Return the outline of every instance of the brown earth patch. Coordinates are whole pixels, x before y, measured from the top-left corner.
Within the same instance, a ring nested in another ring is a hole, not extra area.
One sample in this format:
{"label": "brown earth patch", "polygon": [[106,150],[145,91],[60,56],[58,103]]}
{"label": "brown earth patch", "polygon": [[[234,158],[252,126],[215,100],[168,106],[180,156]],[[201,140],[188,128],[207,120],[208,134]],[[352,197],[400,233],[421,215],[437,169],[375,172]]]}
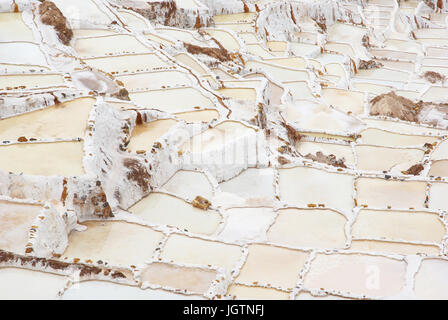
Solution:
{"label": "brown earth patch", "polygon": [[70,28],[66,19],[62,13],[59,9],[53,2],[49,1],[43,1],[39,6],[39,12],[42,23],[53,26],[55,29],[59,38],[64,45],[68,45],[73,37],[73,32]]}

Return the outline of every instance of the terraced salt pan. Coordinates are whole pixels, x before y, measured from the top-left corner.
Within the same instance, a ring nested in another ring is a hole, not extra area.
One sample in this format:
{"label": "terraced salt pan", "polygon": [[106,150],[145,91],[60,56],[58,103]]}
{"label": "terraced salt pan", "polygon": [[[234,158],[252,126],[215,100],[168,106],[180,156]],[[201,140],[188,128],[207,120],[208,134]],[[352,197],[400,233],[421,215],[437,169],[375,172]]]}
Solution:
{"label": "terraced salt pan", "polygon": [[77,28],[73,29],[74,38],[79,39],[77,38],[92,37],[96,37],[105,36],[116,35],[116,32],[106,29],[107,28],[101,29],[88,29],[90,28],[80,29]]}
{"label": "terraced salt pan", "polygon": [[157,28],[156,31],[160,34],[166,36],[170,39],[172,39],[178,41],[189,43],[194,45],[203,46],[207,43],[206,42],[202,40],[200,40],[200,38],[199,34],[185,30],[179,29]]}
{"label": "terraced salt pan", "polygon": [[240,23],[249,22],[253,21],[256,15],[256,13],[250,12],[246,13],[228,14],[219,15],[215,15],[214,18],[213,16],[215,23],[219,24],[220,23]]}
{"label": "terraced salt pan", "polygon": [[3,201],[0,201],[0,222],[2,226],[0,230],[0,249],[20,254],[24,254],[26,245],[29,241],[29,234],[31,227],[35,222],[43,206]]}
{"label": "terraced salt pan", "polygon": [[254,26],[252,23],[215,23],[216,28],[227,29],[238,33],[242,32],[247,33],[254,32],[255,27]]}
{"label": "terraced salt pan", "polygon": [[39,66],[48,66],[45,56],[37,44],[26,42],[11,42],[9,43],[0,43],[0,62],[6,63],[19,64],[27,64]]}
{"label": "terraced salt pan", "polygon": [[[197,107],[202,108],[214,108],[214,103],[197,89],[190,87],[183,87],[179,88],[156,90],[146,91],[130,93],[129,96],[133,102],[147,108],[152,108],[171,113],[179,113],[189,111]],[[183,101],[183,103],[179,105],[179,101]]]}
{"label": "terraced salt pan", "polygon": [[164,61],[159,57],[155,54],[131,54],[129,55],[124,55],[111,57],[84,59],[87,64],[92,67],[105,72],[113,74],[118,73],[130,73],[140,71],[150,71],[156,68],[165,68],[170,66],[170,64]]}
{"label": "terraced salt pan", "polygon": [[158,289],[157,290],[149,289],[142,290],[137,287],[104,281],[84,281],[76,284],[67,289],[62,297],[62,300],[157,300],[161,299],[172,300],[182,300],[186,299],[197,300],[205,299],[203,297],[194,295],[186,295]]}
{"label": "terraced salt pan", "polygon": [[368,126],[394,132],[397,133],[401,133],[407,135],[433,135],[435,136],[447,134],[446,130],[431,128],[432,127],[425,127],[407,123],[403,123],[395,121],[380,120],[374,119],[362,119]]}
{"label": "terraced salt pan", "polygon": [[428,176],[432,176],[437,177],[437,176],[446,177],[448,176],[448,160],[439,160],[441,161],[437,161],[433,162],[429,171]]}
{"label": "terraced salt pan", "polygon": [[205,110],[203,110],[188,112],[177,113],[175,116],[180,119],[183,120],[188,123],[198,123],[203,122],[207,123],[218,119],[220,115],[219,114],[217,110],[211,109]]}
{"label": "terraced salt pan", "polygon": [[364,57],[366,49],[362,45],[362,39],[368,31],[366,28],[362,28],[348,25],[340,23],[336,23],[329,27],[327,33],[328,41],[341,42],[349,43],[353,46],[353,50],[356,56]]}
{"label": "terraced salt pan", "polygon": [[190,55],[183,53],[181,53],[177,55],[176,54],[175,58],[178,62],[183,64],[189,67],[201,75],[206,75],[208,72],[199,63],[195,58]]}
{"label": "terraced salt pan", "polygon": [[211,36],[218,40],[223,47],[230,51],[239,51],[240,47],[240,45],[238,41],[227,31],[225,31],[221,30],[208,28],[204,30]]}
{"label": "terraced salt pan", "polygon": [[258,240],[265,240],[266,236],[266,232],[276,215],[271,208],[265,208],[262,207],[258,208],[234,208],[226,210],[226,218],[224,227],[219,234],[219,238],[228,241],[237,242],[239,243],[254,242]]}
{"label": "terraced salt pan", "polygon": [[199,153],[205,153],[222,149],[224,145],[231,143],[238,139],[249,139],[254,133],[254,129],[235,121],[225,121],[201,134],[195,136],[184,144],[181,148],[182,152]]}
{"label": "terraced salt pan", "polygon": [[419,181],[398,181],[370,178],[358,178],[356,182],[357,190],[357,201],[358,205],[366,205],[370,208],[384,208],[389,207],[393,209],[407,209],[414,208],[416,209],[423,208],[426,195],[426,183]]}
{"label": "terraced salt pan", "polygon": [[7,172],[22,173],[32,175],[38,175],[49,176],[53,175],[74,176],[84,175],[84,171],[82,163],[83,153],[83,143],[79,142],[55,142],[51,143],[27,143],[7,145],[0,146],[0,170]]}
{"label": "terraced salt pan", "polygon": [[153,252],[159,244],[164,235],[147,227],[124,222],[108,222],[92,221],[81,224],[88,228],[84,231],[74,231],[70,234],[68,246],[64,253],[62,258],[72,259],[90,260],[94,262],[101,260],[113,265],[121,265],[125,266],[141,264],[151,259]]}
{"label": "terraced salt pan", "polygon": [[157,300],[161,299],[172,300],[182,300],[186,299],[197,300],[201,300],[205,298],[195,295],[186,295],[167,291],[159,289],[155,290],[151,289],[140,289],[137,287],[121,284],[102,281],[84,281],[74,285],[67,290],[65,292],[62,298],[64,300]]}
{"label": "terraced salt pan", "polygon": [[255,90],[251,88],[223,88],[216,91],[218,92],[218,93],[227,98],[239,100],[247,100],[255,102],[257,97],[256,90]]}
{"label": "terraced salt pan", "polygon": [[159,72],[141,73],[129,75],[125,75],[116,77],[116,79],[121,81],[128,90],[129,91],[142,90],[155,89],[159,89],[163,87],[171,87],[188,86],[192,84],[192,82],[187,74],[182,72],[176,71],[165,71],[163,72]]}
{"label": "terraced salt pan", "polygon": [[290,42],[290,50],[297,56],[308,56],[317,51],[321,51],[318,45],[307,43],[296,43],[292,42],[291,44]]}
{"label": "terraced salt pan", "polygon": [[123,34],[116,34],[116,35],[88,38],[77,39],[74,47],[79,56],[84,58],[100,56],[123,54],[129,53],[136,54],[149,53],[150,49],[144,45],[134,36]]}
{"label": "terraced salt pan", "polygon": [[446,202],[446,192],[448,192],[448,184],[444,183],[432,183],[430,190],[429,202],[428,204],[430,209],[435,210],[441,210],[445,211],[447,207]]}
{"label": "terraced salt pan", "polygon": [[438,255],[440,252],[440,248],[436,246],[432,245],[423,245],[411,244],[403,242],[380,241],[368,240],[352,240],[350,250],[356,252],[379,253],[388,254],[411,255],[421,254],[432,255]]}
{"label": "terraced salt pan", "polygon": [[343,43],[329,42],[327,42],[324,46],[324,50],[327,52],[335,53],[352,57],[356,56],[355,55],[352,45]]}
{"label": "terraced salt pan", "polygon": [[152,193],[130,208],[128,210],[144,221],[151,224],[174,226],[182,230],[187,230],[193,233],[212,235],[218,227],[222,217],[214,210],[204,210],[193,207],[190,203],[185,202],[185,201],[169,195],[158,193]]}
{"label": "terraced salt pan", "polygon": [[334,155],[338,159],[344,159],[344,164],[348,166],[354,166],[355,162],[354,156],[351,145],[344,145],[325,143],[320,143],[304,141],[299,141],[296,145],[296,150],[303,156],[307,156],[308,154],[315,155],[319,152],[323,153],[325,156]]}
{"label": "terraced salt pan", "polygon": [[0,73],[28,73],[38,71],[42,72],[46,71],[50,71],[51,70],[47,67],[36,65],[19,65],[4,63],[0,63]]}
{"label": "terraced salt pan", "polygon": [[212,282],[216,279],[217,275],[215,271],[203,269],[195,268],[182,267],[161,263],[152,263],[142,271],[141,280],[154,285],[159,285],[163,287],[168,287],[180,289],[199,294],[205,294],[212,284]]}
{"label": "terraced salt pan", "polygon": [[[213,195],[213,189],[211,184],[206,175],[200,172],[180,170],[173,175],[168,181],[168,182],[163,185],[162,190],[166,191],[170,193],[183,198],[192,199],[199,195],[207,199],[211,199]],[[184,188],[187,184],[190,188]]]}
{"label": "terraced salt pan", "polygon": [[354,118],[346,115],[323,104],[310,101],[299,100],[292,104],[288,104],[285,108],[285,115],[287,120],[295,123],[295,125],[303,130],[315,131],[319,130],[327,132],[349,132],[354,131],[361,126],[361,122]]}
{"label": "terraced salt pan", "polygon": [[293,209],[282,209],[278,211],[278,215],[274,223],[269,230],[267,235],[268,241],[276,244],[294,247],[317,248],[321,249],[326,248],[343,248],[346,242],[345,231],[345,226],[346,220],[343,215],[331,210],[315,210]]}
{"label": "terraced salt pan", "polygon": [[188,264],[206,266],[210,265],[224,268],[228,274],[236,265],[243,255],[240,247],[233,245],[196,238],[174,234],[170,236],[162,250],[160,257],[166,261],[172,261],[178,264]]}
{"label": "terraced salt pan", "polygon": [[[264,59],[275,57],[275,55],[264,48],[262,45],[258,44],[247,44],[246,47],[247,53],[252,55],[260,57]],[[261,66],[260,69],[261,71]]]}
{"label": "terraced salt pan", "polygon": [[351,212],[353,205],[352,193],[354,176],[336,173],[332,173],[317,169],[304,167],[296,167],[288,169],[279,169],[279,179],[280,199],[287,204],[296,206],[306,208],[310,205],[314,206],[323,205],[327,208],[336,209],[345,212]]}
{"label": "terraced salt pan", "polygon": [[68,102],[60,103],[48,108],[0,120],[0,141],[16,141],[21,137],[43,139],[63,138],[64,139],[83,138],[84,136],[90,110],[95,102],[95,99],[89,98],[80,98]]}
{"label": "terraced salt pan", "polygon": [[26,89],[49,88],[50,87],[65,86],[64,80],[62,75],[56,74],[11,74],[13,75],[7,74],[9,75],[0,75],[0,90],[4,90],[10,88],[15,89],[19,88]]}
{"label": "terraced salt pan", "polygon": [[275,179],[273,170],[268,168],[266,169],[261,169],[249,168],[234,178],[219,184],[219,188],[223,194],[218,197],[226,198],[222,200],[224,206],[228,206],[232,205],[244,207],[255,207],[272,206],[274,199],[274,183]]}
{"label": "terraced salt pan", "polygon": [[399,294],[405,284],[406,262],[378,256],[347,254],[332,254],[330,255],[318,253],[315,258],[311,263],[311,268],[305,276],[304,287],[308,289],[316,289],[333,290],[347,294],[372,297],[382,297],[391,296]]}
{"label": "terraced salt pan", "polygon": [[299,81],[295,82],[289,82],[283,83],[284,87],[287,89],[289,89],[292,96],[293,100],[303,99],[307,99],[311,100],[314,99],[314,96],[306,81]]}
{"label": "terraced salt pan", "polygon": [[[420,149],[415,149],[405,148],[401,149],[397,148],[391,148],[363,145],[358,145],[354,148],[357,155],[357,170],[374,171],[390,171],[400,173],[401,171],[405,171],[414,165],[422,162],[424,155],[424,151]],[[375,157],[371,156],[375,153]]]}
{"label": "terraced salt pan", "polygon": [[148,25],[144,19],[139,17],[131,12],[129,12],[122,10],[118,10],[119,14],[123,18],[126,25],[135,30],[143,30],[148,29]]}
{"label": "terraced salt pan", "polygon": [[68,280],[67,277],[42,272],[16,268],[0,268],[0,299],[5,300],[14,300],[18,299],[23,300],[57,300],[59,291],[62,291]]}
{"label": "terraced salt pan", "polygon": [[352,91],[348,91],[337,89],[322,89],[322,97],[327,104],[335,107],[342,111],[347,112],[355,113],[356,114],[360,114],[364,112],[364,94],[362,93]]}
{"label": "terraced salt pan", "polygon": [[422,100],[425,101],[439,101],[446,102],[448,93],[448,87],[441,87],[431,86],[422,96]]}
{"label": "terraced salt pan", "polygon": [[373,129],[367,129],[361,132],[362,143],[365,144],[392,147],[421,147],[427,143],[432,144],[438,141],[439,139],[435,137],[400,134],[372,128]]}
{"label": "terraced salt pan", "polygon": [[253,71],[262,71],[269,75],[277,81],[282,82],[289,81],[308,80],[309,78],[307,71],[297,70],[263,62],[253,61],[248,61],[245,66],[246,70]]}
{"label": "terraced salt pan", "polygon": [[[272,285],[272,286],[290,290],[295,287],[301,270],[305,263],[308,256],[307,252],[296,250],[292,250],[284,248],[258,244],[249,245],[247,259],[236,279],[236,283],[251,284]],[[282,272],[272,272],[272,270],[278,270],[281,268]]]}
{"label": "terraced salt pan", "polygon": [[408,240],[406,241],[420,242],[441,243],[446,231],[444,225],[436,214],[421,212],[395,211],[381,211],[361,210],[355,222],[352,227],[352,234],[354,238],[371,239]]}
{"label": "terraced salt pan", "polygon": [[415,277],[415,283],[414,287],[416,298],[419,299],[430,300],[428,299],[437,300],[444,300],[448,298],[447,281],[446,277],[440,277],[437,275],[446,273],[448,269],[448,261],[444,260],[426,259],[422,261],[418,271]]}
{"label": "terraced salt pan", "polygon": [[266,45],[270,51],[274,51],[283,52],[287,49],[287,42],[281,41],[268,41],[267,40]]}
{"label": "terraced salt pan", "polygon": [[384,94],[390,92],[393,88],[389,86],[375,84],[367,82],[364,82],[357,80],[352,82],[354,87],[357,91],[366,92],[372,95],[379,95]]}
{"label": "terraced salt pan", "polygon": [[14,13],[0,13],[0,42],[13,41],[34,41],[34,37],[32,31],[24,22],[22,18],[22,13]]}
{"label": "terraced salt pan", "polygon": [[270,289],[263,287],[258,287],[239,285],[231,285],[228,290],[227,294],[231,296],[235,296],[239,300],[288,300],[289,298],[289,294],[288,292],[275,289]]}

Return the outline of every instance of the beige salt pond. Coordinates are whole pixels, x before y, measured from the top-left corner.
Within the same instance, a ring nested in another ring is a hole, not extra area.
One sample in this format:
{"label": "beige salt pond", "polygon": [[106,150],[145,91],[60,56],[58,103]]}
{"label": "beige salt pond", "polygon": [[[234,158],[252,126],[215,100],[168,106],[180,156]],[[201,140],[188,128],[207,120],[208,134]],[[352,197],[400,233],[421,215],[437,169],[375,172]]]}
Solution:
{"label": "beige salt pond", "polygon": [[0,268],[0,299],[5,300],[13,300],[17,299],[22,300],[54,300],[58,299],[58,293],[61,292],[68,281],[67,277],[44,272],[15,268]]}
{"label": "beige salt pond", "polygon": [[190,293],[205,294],[211,286],[213,282],[217,277],[217,272],[213,270],[176,266],[171,264],[161,263],[152,263],[143,270],[141,275],[141,279],[143,282],[164,287],[173,288],[187,291]]}
{"label": "beige salt pond", "polygon": [[359,240],[353,239],[350,247],[350,251],[358,252],[390,254],[409,255],[423,254],[430,255],[438,255],[440,252],[440,247],[433,245],[425,245],[401,242],[397,242],[378,240]]}
{"label": "beige salt pond", "polygon": [[343,248],[346,242],[345,233],[345,228],[346,220],[344,216],[334,211],[328,210],[315,210],[293,209],[282,209],[278,211],[278,215],[274,223],[268,231],[267,237],[270,242],[281,245],[285,245],[293,247],[304,247],[324,249],[325,248]]}
{"label": "beige salt pond", "polygon": [[[378,256],[351,254],[334,254],[328,255],[319,252],[311,263],[311,267],[305,277],[304,287],[308,289],[323,289],[339,291],[346,294],[361,295],[366,295],[370,297],[374,297],[391,296],[399,294],[405,284],[406,262]],[[373,275],[378,280],[374,282],[368,279]]]}
{"label": "beige salt pond", "polygon": [[130,142],[128,146],[128,150],[134,151],[145,150],[149,150],[153,147],[154,143],[160,139],[164,135],[173,127],[179,122],[171,119],[164,119],[162,120],[156,120],[151,122],[138,125],[133,129],[131,138]]}
{"label": "beige salt pond", "polygon": [[353,91],[349,91],[338,89],[322,89],[322,98],[327,104],[335,107],[342,111],[347,112],[351,112],[355,114],[361,114],[364,112],[365,98],[363,93]]}
{"label": "beige salt pond", "polygon": [[128,73],[140,71],[150,71],[156,68],[165,68],[170,66],[170,64],[164,61],[158,56],[155,54],[131,54],[129,55],[124,55],[111,57],[84,59],[87,64],[92,67],[108,73]]}
{"label": "beige salt pond", "polygon": [[448,299],[448,281],[445,277],[441,277],[437,275],[445,274],[448,270],[448,261],[444,260],[428,259],[423,260],[415,277],[415,294],[417,299],[422,299],[427,300],[428,299],[444,300]]}
{"label": "beige salt pond", "polygon": [[0,62],[4,63],[19,64],[25,64],[41,66],[48,66],[45,56],[37,44],[26,42],[15,42],[13,43],[0,43]]}
{"label": "beige salt pond", "polygon": [[428,176],[432,176],[437,177],[439,176],[444,177],[448,177],[448,160],[439,160],[441,161],[436,161],[432,163]]}
{"label": "beige salt pond", "polygon": [[178,62],[183,64],[189,67],[201,75],[206,75],[208,72],[200,64],[194,57],[185,53],[181,53],[177,55],[176,54],[175,58]]}
{"label": "beige salt pond", "polygon": [[289,81],[308,80],[309,76],[307,71],[303,71],[284,67],[280,66],[276,66],[276,65],[263,62],[254,61],[250,61],[246,63],[246,70],[250,70],[254,71],[261,70],[267,74],[268,74],[274,79],[280,82]]}
{"label": "beige salt pond", "polygon": [[255,134],[255,130],[238,122],[232,121],[225,121],[201,134],[195,136],[184,144],[181,148],[182,152],[201,153],[214,151],[222,149],[224,145],[231,143],[238,139],[250,139]]}
{"label": "beige salt pond", "polygon": [[186,299],[191,300],[201,300],[206,298],[195,295],[188,295],[176,293],[159,289],[155,290],[151,289],[146,289],[144,290],[136,286],[132,286],[104,281],[99,281],[84,281],[80,283],[76,283],[65,291],[62,297],[63,300],[158,300],[162,299],[171,300],[182,300]]}
{"label": "beige salt pond", "polygon": [[165,71],[163,72],[158,72],[140,73],[129,75],[125,75],[116,77],[117,80],[121,81],[124,85],[129,91],[155,89],[159,89],[163,87],[172,87],[187,86],[192,84],[192,82],[187,74],[179,71]]}
{"label": "beige salt pond", "polygon": [[239,43],[229,32],[222,30],[208,28],[204,30],[206,32],[220,42],[223,47],[230,51],[239,51],[240,47]]}
{"label": "beige salt pond", "polygon": [[13,41],[33,41],[34,37],[32,31],[24,22],[22,18],[22,13],[0,13],[0,42]]}
{"label": "beige salt pond", "polygon": [[180,88],[167,89],[136,92],[132,93],[129,95],[132,101],[144,107],[158,109],[166,112],[177,113],[189,111],[195,108],[209,108],[214,107],[214,103],[207,97],[195,88],[189,87],[184,87]]}
{"label": "beige salt pond", "polygon": [[[175,173],[168,181],[168,182],[163,185],[162,190],[180,197],[185,198],[192,200],[196,198],[196,196],[200,195],[207,199],[211,199],[213,195],[213,191],[212,186],[210,182],[205,174],[201,172],[181,170]],[[185,188],[186,185],[189,188]]]}
{"label": "beige salt pond", "polygon": [[0,75],[0,90],[4,90],[10,88],[19,88],[30,89],[45,88],[57,86],[66,86],[62,75],[58,74],[16,74],[12,75]]}
{"label": "beige salt pond", "polygon": [[281,291],[276,289],[273,289],[262,287],[246,286],[237,284],[235,285],[231,285],[228,290],[227,294],[231,296],[235,296],[239,300],[289,300],[289,293],[285,291]]}
{"label": "beige salt pond", "polygon": [[367,129],[361,132],[362,143],[366,144],[382,146],[393,147],[422,147],[426,143],[431,144],[438,141],[439,139],[435,137],[426,136],[410,135],[400,134],[386,131],[378,129],[370,128],[372,129]]}
{"label": "beige salt pond", "polygon": [[236,14],[231,14],[217,15],[213,16],[215,23],[219,24],[220,23],[238,23],[249,22],[253,21],[256,15],[256,13],[240,13]]}
{"label": "beige salt pond", "polygon": [[239,246],[212,241],[175,234],[172,234],[169,238],[162,250],[160,257],[165,261],[172,261],[178,264],[189,264],[194,265],[222,267],[229,273],[236,265],[242,256],[242,251]]}
{"label": "beige salt pond", "polygon": [[357,192],[357,201],[358,205],[366,205],[370,208],[385,208],[389,207],[393,209],[409,209],[411,208],[418,209],[424,208],[424,204],[426,195],[426,183],[418,181],[399,181],[371,178],[358,178],[356,182]]}
{"label": "beige salt pond", "polygon": [[210,235],[217,229],[222,217],[215,210],[204,210],[193,207],[192,204],[185,202],[185,201],[169,195],[158,193],[152,193],[130,208],[129,211],[144,221],[150,224],[174,226],[182,230],[187,230],[193,233],[205,234]]}
{"label": "beige salt pond", "polygon": [[58,104],[48,108],[0,120],[0,141],[17,141],[19,137],[43,139],[60,138],[69,139],[80,138],[84,137],[88,117],[95,100],[91,98],[82,98]]}
{"label": "beige salt pond", "polygon": [[354,238],[363,239],[401,240],[417,242],[437,243],[440,244],[446,232],[445,227],[437,214],[422,212],[396,211],[387,211],[361,210],[357,217],[355,222],[352,227],[352,234]]}
{"label": "beige salt pond", "polygon": [[315,156],[319,152],[327,156],[333,155],[339,160],[343,159],[346,166],[353,166],[355,162],[354,156],[350,145],[344,145],[328,143],[321,143],[304,141],[300,141],[296,143],[296,149],[302,156],[306,156],[310,154]]}
{"label": "beige salt pond", "polygon": [[68,247],[64,253],[63,258],[73,259],[90,260],[95,262],[99,260],[106,261],[110,264],[127,266],[145,263],[146,261],[150,260],[153,252],[159,244],[163,237],[162,233],[153,230],[147,227],[135,224],[117,221],[111,222],[97,222],[94,221],[82,223],[88,228],[84,231],[74,231],[70,234]]}
{"label": "beige salt pond", "polygon": [[218,93],[227,98],[239,100],[247,100],[255,102],[257,97],[257,95],[256,90],[255,90],[251,88],[224,88],[217,90]]}
{"label": "beige salt pond", "polygon": [[[279,169],[279,176],[280,199],[287,204],[305,208],[311,205],[316,207],[320,204],[328,208],[334,209],[347,212],[351,211],[354,205],[352,197],[353,193],[354,176],[336,173],[332,173],[317,169],[304,167],[297,167],[289,169]],[[296,187],[291,188],[291,184]]]}
{"label": "beige salt pond", "polygon": [[150,52],[150,49],[144,45],[134,36],[122,34],[116,34],[118,35],[105,36],[101,37],[77,39],[75,43],[75,49],[79,56],[85,58],[90,57],[129,53],[136,54],[146,53]]}
{"label": "beige salt pond", "polygon": [[[357,169],[368,171],[393,171],[399,173],[408,169],[414,165],[422,162],[424,155],[424,151],[420,149],[400,148],[391,148],[374,146],[358,145],[354,148],[357,155]],[[371,157],[374,153],[375,157]]]}
{"label": "beige salt pond", "polygon": [[7,172],[22,173],[32,175],[38,175],[49,176],[53,175],[74,176],[84,175],[84,171],[82,163],[83,153],[83,142],[54,142],[52,143],[26,143],[0,146],[0,169]]}
{"label": "beige salt pond", "polygon": [[312,131],[320,130],[328,132],[339,132],[337,133],[353,132],[362,127],[362,123],[358,120],[334,109],[330,108],[324,104],[306,100],[298,100],[293,104],[288,104],[285,108],[283,114],[285,114],[287,120],[295,123],[295,125],[303,130]]}
{"label": "beige salt pond", "polygon": [[[300,271],[303,267],[308,256],[307,252],[266,245],[257,244],[253,244],[248,247],[249,252],[247,259],[235,282],[249,284],[258,283],[261,285],[271,284],[272,286],[279,287],[286,290],[294,288],[297,282]],[[281,270],[281,272],[273,272],[273,270]]]}
{"label": "beige salt pond", "polygon": [[0,201],[0,224],[2,227],[0,230],[0,249],[13,252],[19,254],[24,254],[26,245],[29,241],[29,234],[31,227],[35,222],[43,207],[38,205],[26,204],[4,201]]}

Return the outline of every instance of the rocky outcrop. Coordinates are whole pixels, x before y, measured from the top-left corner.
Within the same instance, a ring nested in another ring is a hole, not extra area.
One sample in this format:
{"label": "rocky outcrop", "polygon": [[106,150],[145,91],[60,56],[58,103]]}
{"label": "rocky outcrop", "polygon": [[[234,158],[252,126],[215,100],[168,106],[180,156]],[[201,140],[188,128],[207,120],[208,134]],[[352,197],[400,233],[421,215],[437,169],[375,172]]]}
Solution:
{"label": "rocky outcrop", "polygon": [[418,108],[414,102],[406,98],[396,95],[395,92],[389,92],[389,93],[380,95],[371,100],[371,107],[370,114],[374,116],[386,116],[412,122],[417,122]]}
{"label": "rocky outcrop", "polygon": [[70,28],[66,19],[62,13],[59,9],[53,2],[49,1],[43,1],[39,6],[39,11],[41,22],[47,25],[53,26],[56,31],[59,38],[61,42],[65,45],[69,45],[73,37],[73,32]]}

